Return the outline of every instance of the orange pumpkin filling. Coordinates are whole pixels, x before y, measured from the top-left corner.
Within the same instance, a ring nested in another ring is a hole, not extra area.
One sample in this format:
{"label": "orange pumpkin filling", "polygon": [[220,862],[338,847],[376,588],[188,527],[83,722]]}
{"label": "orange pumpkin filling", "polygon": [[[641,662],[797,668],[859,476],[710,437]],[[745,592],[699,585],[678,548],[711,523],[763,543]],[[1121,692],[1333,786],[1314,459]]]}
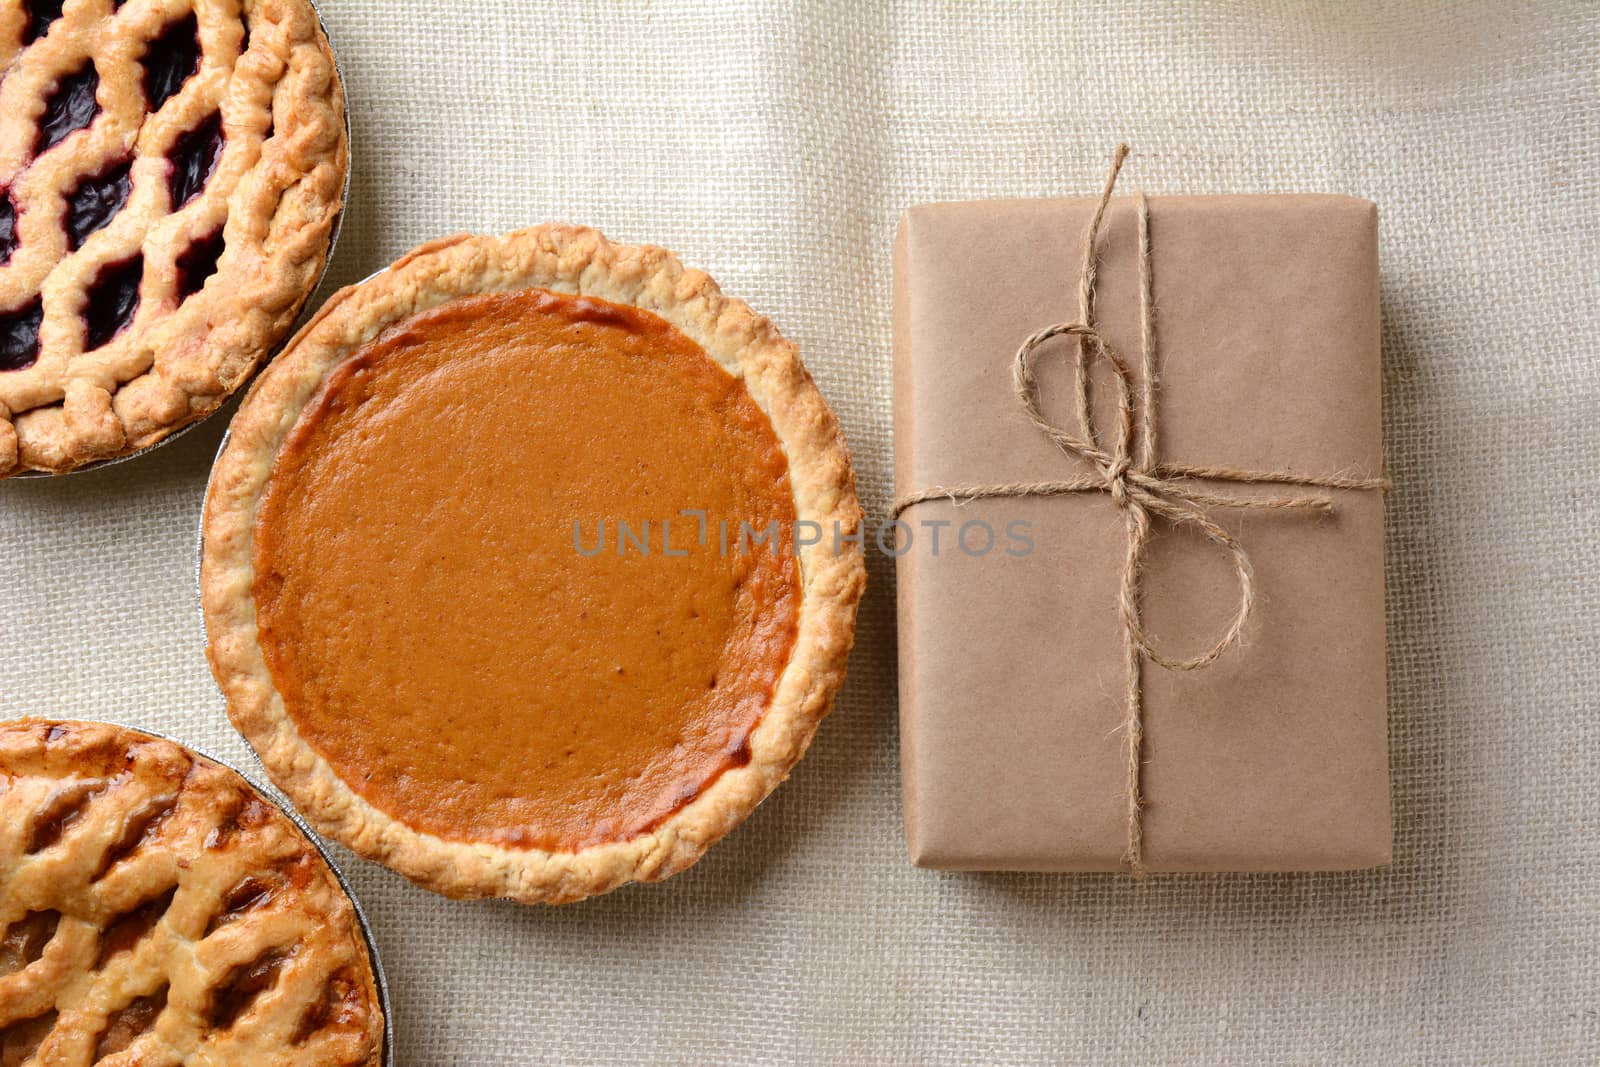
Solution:
{"label": "orange pumpkin filling", "polygon": [[[363,797],[404,824],[449,839],[566,851],[644,833],[703,792],[722,772],[749,761],[749,737],[766,711],[796,639],[801,588],[791,544],[795,511],[783,446],[746,388],[675,327],[649,312],[596,299],[527,290],[461,298],[397,324],[339,364],[304,410],[275,462],[255,528],[253,590],[261,647],[278,691],[303,738]],[[739,537],[741,522],[758,533],[775,520],[780,532],[774,546]]]}

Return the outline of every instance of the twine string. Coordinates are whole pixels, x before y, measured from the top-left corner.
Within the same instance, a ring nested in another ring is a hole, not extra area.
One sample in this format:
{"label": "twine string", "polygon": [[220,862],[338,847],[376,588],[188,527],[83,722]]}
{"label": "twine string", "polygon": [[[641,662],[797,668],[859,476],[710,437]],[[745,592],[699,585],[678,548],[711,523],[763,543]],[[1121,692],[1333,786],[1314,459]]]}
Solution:
{"label": "twine string", "polygon": [[[944,499],[957,504],[980,499],[1106,493],[1123,514],[1127,533],[1118,604],[1125,651],[1124,733],[1127,774],[1125,866],[1137,877],[1144,874],[1142,765],[1144,742],[1142,674],[1145,659],[1175,672],[1207,668],[1240,641],[1255,604],[1255,579],[1249,556],[1237,538],[1208,515],[1208,509],[1232,508],[1294,513],[1330,513],[1335,505],[1327,494],[1235,495],[1196,487],[1195,481],[1343,490],[1384,491],[1390,486],[1386,478],[1305,475],[1289,471],[1254,471],[1224,466],[1199,466],[1156,462],[1155,336],[1148,202],[1141,192],[1134,195],[1137,229],[1140,305],[1140,373],[1136,377],[1094,324],[1098,235],[1129,147],[1118,144],[1105,185],[1087,228],[1079,280],[1079,319],[1040,328],[1020,345],[1012,363],[1015,396],[1030,422],[1069,460],[1088,463],[1091,473],[1068,479],[933,488],[904,495],[895,501],[894,517],[925,501]],[[1158,648],[1145,630],[1140,613],[1141,577],[1153,524],[1156,519],[1197,532],[1227,554],[1237,581],[1238,601],[1225,631],[1205,650],[1186,658],[1169,655]],[[1037,351],[1057,337],[1074,340],[1074,427],[1057,425],[1043,412],[1034,369]],[[1108,368],[1115,393],[1116,422],[1107,445],[1094,421],[1090,371],[1098,363]]]}

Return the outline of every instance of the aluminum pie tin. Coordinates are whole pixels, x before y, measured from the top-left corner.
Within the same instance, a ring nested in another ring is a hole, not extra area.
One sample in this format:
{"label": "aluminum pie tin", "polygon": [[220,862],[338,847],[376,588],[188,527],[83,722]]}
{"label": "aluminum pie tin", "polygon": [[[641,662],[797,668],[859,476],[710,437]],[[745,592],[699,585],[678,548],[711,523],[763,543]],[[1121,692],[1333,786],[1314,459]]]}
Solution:
{"label": "aluminum pie tin", "polygon": [[253,379],[283,348],[316,309],[309,304],[321,284],[333,259],[347,209],[354,158],[350,109],[343,67],[317,0],[307,0],[328,43],[338,81],[344,96],[344,122],[348,158],[339,209],[335,216],[323,262],[306,293],[306,304],[281,340],[265,352],[250,372],[211,412],[169,433],[161,439],[127,454],[94,461],[60,472],[29,470],[16,473],[3,480],[55,478],[97,470],[135,460],[175,441],[210,421],[227,406],[227,400],[247,389]]}
{"label": "aluminum pie tin", "polygon": [[143,726],[110,719],[82,720],[116,727],[175,744],[236,774],[256,795],[282,813],[311,845],[332,873],[339,887],[351,905],[367,951],[383,1021],[381,1048],[381,1064],[385,1067],[395,1066],[393,1015],[387,979],[375,938],[362,905],[345,875],[321,839],[301,815],[283,800],[264,789],[235,765],[181,739]]}

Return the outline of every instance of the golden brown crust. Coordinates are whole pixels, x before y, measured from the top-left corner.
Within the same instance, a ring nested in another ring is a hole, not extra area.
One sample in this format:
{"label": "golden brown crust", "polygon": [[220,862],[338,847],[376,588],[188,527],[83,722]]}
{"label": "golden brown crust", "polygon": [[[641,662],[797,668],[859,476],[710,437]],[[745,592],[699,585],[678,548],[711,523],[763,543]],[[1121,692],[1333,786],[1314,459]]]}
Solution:
{"label": "golden brown crust", "polygon": [[[156,0],[114,8],[110,0],[69,5],[46,36],[21,49],[21,27],[2,28],[0,97],[0,181],[18,205],[16,250],[0,270],[0,311],[14,311],[43,296],[38,359],[22,369],[0,371],[0,477],[26,470],[60,472],[143,449],[218,408],[290,329],[322,271],[340,210],[349,155],[342,90],[328,43],[308,0]],[[140,61],[144,44],[193,9],[204,54],[199,71],[153,115],[147,114]],[[138,255],[145,257],[139,304],[128,326],[100,347],[86,351],[85,294],[103,269]],[[49,91],[92,57],[99,76],[100,113],[92,124],[35,158],[32,141]],[[75,252],[66,246],[66,196],[82,180],[131,157],[132,188],[125,205]],[[178,139],[220,111],[227,140],[214,170],[197,196],[174,211],[168,189],[168,156]],[[200,291],[184,297],[178,258],[221,226],[225,244],[216,272]]]}
{"label": "golden brown crust", "polygon": [[0,1042],[10,1057],[51,1064],[216,1064],[377,1065],[382,1055],[383,1014],[370,958],[353,906],[317,849],[290,820],[234,772],[167,740],[105,723],[26,719],[0,724],[0,1016]]}
{"label": "golden brown crust", "polygon": [[[421,246],[375,278],[337,293],[253,386],[232,425],[228,442],[212,474],[203,521],[202,594],[212,668],[227,699],[230,717],[261,757],[270,775],[319,830],[437,892],[452,896],[504,896],[531,903],[575,901],[635,881],[656,881],[688,868],[776,787],[803,754],[842,683],[865,573],[860,544],[831,537],[835,522],[844,536],[859,532],[861,517],[849,457],[836,420],[789,343],[770,322],[661,248],[615,245],[591,229],[549,224],[500,237],[452,237]],[[745,384],[770,421],[788,456],[798,519],[816,522],[829,534],[801,551],[802,600],[796,645],[767,713],[751,737],[751,762],[723,773],[696,798],[647,834],[566,854],[454,842],[414,831],[368,803],[346,786],[299,736],[262,660],[251,593],[253,532],[257,508],[280,445],[330,368],[394,322],[463,295],[533,287],[593,296],[650,310],[679,328]]]}

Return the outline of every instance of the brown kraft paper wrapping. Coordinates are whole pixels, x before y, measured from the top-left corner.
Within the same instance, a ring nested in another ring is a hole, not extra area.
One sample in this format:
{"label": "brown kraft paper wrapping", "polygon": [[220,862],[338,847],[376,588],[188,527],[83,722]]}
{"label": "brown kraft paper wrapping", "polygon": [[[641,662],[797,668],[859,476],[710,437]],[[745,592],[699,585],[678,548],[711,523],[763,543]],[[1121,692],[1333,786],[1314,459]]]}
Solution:
{"label": "brown kraft paper wrapping", "polygon": [[[1093,871],[1124,869],[1128,803],[1124,638],[1117,605],[1128,532],[1107,492],[1071,496],[921,502],[900,515],[912,534],[897,561],[901,738],[907,842],[913,863],[937,868]],[[1334,500],[1331,515],[1210,508],[1206,513],[1241,541],[1255,570],[1256,603],[1241,642],[1204,670],[1176,672],[1143,661],[1143,866],[1154,871],[1278,871],[1355,869],[1388,863],[1390,853],[1381,492],[1311,489]],[[1149,220],[1155,335],[1157,462],[1327,476],[1382,473],[1376,205],[1338,196],[1150,197]],[[1040,327],[1076,319],[1084,234],[1097,199],[934,203],[906,211],[895,248],[895,423],[897,491],[1081,477],[1090,468],[1066,457],[1022,413],[1011,380],[1017,347]],[[1140,586],[1144,628],[1167,654],[1188,657],[1213,645],[1236,611],[1240,591],[1228,556],[1213,543],[1157,520]],[[1114,198],[1100,230],[1094,320],[1103,338],[1138,371],[1140,305],[1136,217],[1131,198]],[[1045,413],[1070,424],[1072,339],[1059,338],[1035,356]],[[955,538],[974,519],[998,535],[988,554],[962,552]],[[1220,483],[1206,488],[1237,496],[1281,496],[1283,487]],[[1095,390],[1097,427],[1114,426],[1104,387]],[[1033,549],[1026,553],[1005,535],[1009,523],[1023,522]],[[928,523],[948,522],[933,553]]]}

